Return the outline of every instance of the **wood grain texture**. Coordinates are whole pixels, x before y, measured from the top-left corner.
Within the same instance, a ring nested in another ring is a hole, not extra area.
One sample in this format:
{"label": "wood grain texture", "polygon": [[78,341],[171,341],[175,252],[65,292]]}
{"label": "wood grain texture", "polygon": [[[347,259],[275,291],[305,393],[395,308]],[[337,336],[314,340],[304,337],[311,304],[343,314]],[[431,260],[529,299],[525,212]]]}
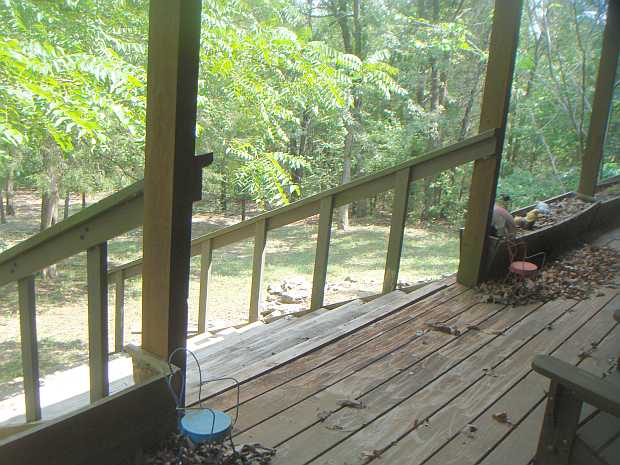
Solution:
{"label": "wood grain texture", "polygon": [[36,311],[35,280],[33,275],[19,280],[18,284],[20,323],[20,335],[22,362],[23,379],[25,399],[26,419],[29,422],[41,419],[41,411],[39,385],[39,367],[38,346],[36,324]]}
{"label": "wood grain texture", "polygon": [[484,265],[483,260],[487,244],[488,233],[496,191],[505,134],[519,34],[523,0],[496,0],[483,98],[482,102],[479,131],[481,132],[498,127],[498,137],[495,155],[489,158],[476,160],[472,175],[464,234],[463,233],[458,275],[459,282],[471,286],[478,284],[484,275]]}
{"label": "wood grain texture", "polygon": [[[213,250],[254,236],[256,222],[269,219],[268,229],[270,230],[284,226],[319,213],[321,200],[334,195],[334,208],[344,205],[361,198],[391,189],[394,185],[394,174],[406,168],[412,168],[411,182],[480,158],[492,157],[497,151],[498,134],[496,130],[492,129],[450,146],[436,150],[378,173],[360,178],[348,183],[264,213],[240,223],[208,233],[193,240],[191,255],[197,255],[201,253],[199,245],[208,240],[213,240]],[[126,277],[139,275],[142,271],[143,261],[138,259],[113,269],[112,274],[124,269]]]}
{"label": "wood grain texture", "polygon": [[201,261],[199,291],[198,329],[198,334],[203,334],[206,330],[207,313],[208,303],[208,288],[211,277],[212,261],[212,241],[208,240],[203,243],[201,249]]}
{"label": "wood grain texture", "polygon": [[384,274],[383,287],[383,293],[391,292],[397,287],[404,233],[408,210],[408,205],[410,182],[410,169],[406,169],[397,173],[395,179],[394,198],[392,208],[390,229]]}
{"label": "wood grain texture", "polygon": [[91,403],[108,395],[109,391],[108,378],[108,294],[107,271],[107,242],[87,249],[87,274],[88,296],[88,329],[89,351],[90,395]]}
{"label": "wood grain texture", "polygon": [[311,301],[310,309],[314,310],[322,307],[324,302],[324,294],[326,282],[327,271],[331,234],[334,205],[334,196],[329,196],[322,199],[319,214],[319,222],[313,275]]}
{"label": "wood grain texture", "polygon": [[96,402],[92,405],[8,438],[0,439],[0,464],[5,465],[107,465],[120,463],[132,457],[138,447],[150,448],[165,438],[176,426],[176,414],[175,407],[164,380],[160,377],[142,386],[135,386],[123,392]]}
{"label": "wood grain texture", "polygon": [[267,239],[267,220],[263,220],[256,223],[255,230],[253,254],[252,273],[251,287],[249,309],[249,316],[248,320],[251,323],[259,320],[259,312],[262,301],[263,276],[265,261],[265,254]]}
{"label": "wood grain texture", "polygon": [[[352,351],[366,351],[366,345],[376,339],[387,335],[413,320],[430,315],[435,312],[444,312],[440,306],[451,302],[448,306],[455,314],[465,311],[476,303],[472,299],[472,291],[466,291],[462,286],[454,285],[423,300],[410,306],[401,312],[397,312],[370,325],[348,336],[279,368],[247,382],[241,392],[241,401],[245,402],[257,398],[273,389],[284,386],[290,381],[318,369],[327,366],[331,369],[331,365]],[[227,391],[209,399],[210,403],[222,410],[228,410],[235,404],[236,394],[231,391]]]}
{"label": "wood grain texture", "polygon": [[[549,383],[547,379],[529,369],[530,360],[525,360],[523,365],[517,367],[517,370],[527,369],[527,374],[515,383],[498,390],[494,389],[504,383],[505,372],[494,370],[493,375],[483,380],[480,389],[455,401],[467,403],[462,406],[449,404],[444,410],[444,421],[435,416],[429,429],[435,434],[424,434],[425,430],[420,430],[420,441],[425,440],[434,442],[428,450],[424,463],[431,465],[456,465],[477,463],[497,447],[505,442],[506,446],[500,446],[504,450],[517,449],[520,442],[515,439],[506,440],[512,434],[510,426],[498,424],[492,417],[493,413],[506,412],[515,426],[527,417],[535,406],[542,404],[539,420],[534,427],[535,432],[533,440],[526,444],[522,442],[520,447],[525,453],[522,460],[515,459],[515,463],[525,463],[534,455],[542,422],[544,407],[543,403]],[[596,351],[594,357],[606,360],[609,349],[606,344],[614,339],[609,333],[609,312],[605,310],[597,313],[557,347],[549,352],[554,356],[573,363],[579,363],[582,359],[578,356],[584,349],[584,345],[594,341],[601,343],[600,352]],[[605,297],[576,305],[570,314],[589,312],[602,306],[613,294],[608,292]],[[475,434],[470,435],[464,434],[463,429],[469,423],[476,428]],[[511,362],[507,367],[508,373],[514,368]],[[506,456],[498,453],[498,460]]]}
{"label": "wood grain texture", "polygon": [[116,273],[114,282],[115,286],[115,301],[114,324],[114,351],[118,353],[122,352],[124,343],[124,323],[125,291],[125,279],[122,271],[117,274]]}
{"label": "wood grain texture", "polygon": [[142,311],[142,344],[145,349],[164,359],[177,347],[185,346],[187,329],[192,206],[195,191],[193,170],[194,166],[197,88],[201,21],[201,0],[151,0],[149,10],[149,35],[147,87],[144,208]]}

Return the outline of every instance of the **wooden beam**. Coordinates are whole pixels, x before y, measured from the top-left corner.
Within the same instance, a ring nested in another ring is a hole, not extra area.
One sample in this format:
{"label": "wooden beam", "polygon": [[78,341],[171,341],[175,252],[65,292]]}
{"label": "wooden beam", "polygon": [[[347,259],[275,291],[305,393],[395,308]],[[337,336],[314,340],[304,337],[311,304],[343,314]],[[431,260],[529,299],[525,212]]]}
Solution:
{"label": "wooden beam", "polygon": [[124,311],[125,289],[125,279],[123,271],[121,271],[114,276],[115,288],[115,325],[114,348],[115,352],[122,352],[124,343]]}
{"label": "wooden beam", "polygon": [[267,220],[264,219],[256,223],[255,230],[252,273],[251,290],[249,312],[249,323],[258,321],[259,315],[259,310],[262,298],[262,291],[263,275],[265,260],[265,252],[267,237]]}
{"label": "wooden beam", "polygon": [[[143,274],[142,347],[165,360],[175,348],[185,346],[187,333],[192,203],[196,190],[193,182],[187,181],[195,179],[194,166],[197,88],[199,59],[201,0],[151,0],[149,11],[149,40],[148,63],[144,203]],[[175,362],[184,370],[186,361],[180,357]]]}
{"label": "wooden beam", "polygon": [[198,334],[203,334],[206,330],[207,309],[208,299],[208,287],[211,275],[212,255],[212,240],[206,240],[201,246],[201,263],[200,276],[199,299],[198,324]]}
{"label": "wooden beam", "polygon": [[34,276],[29,276],[18,281],[18,287],[20,318],[21,351],[22,355],[23,378],[25,398],[26,418],[28,422],[39,420],[41,419],[41,413],[39,383],[39,373],[38,350],[36,324],[36,308],[35,285]]}
{"label": "wooden beam", "polygon": [[[337,207],[393,188],[395,173],[412,166],[411,182],[480,158],[495,156],[497,144],[496,130],[490,130],[448,147],[439,149],[378,173],[358,179],[344,185],[339,186],[282,207],[263,213],[243,222],[202,235],[192,241],[192,255],[201,254],[201,244],[208,240],[213,240],[212,249],[217,249],[254,236],[256,223],[264,219],[268,219],[268,230],[276,229],[319,213],[321,200],[330,196],[335,196],[334,206]],[[123,270],[126,278],[142,274],[142,260],[138,259],[113,269],[110,273],[114,274]]]}
{"label": "wooden beam", "polygon": [[568,465],[582,409],[582,401],[576,397],[570,389],[554,380],[552,380],[550,385],[544,419],[536,455],[536,463],[543,465]]}
{"label": "wooden beam", "polygon": [[471,183],[465,230],[463,235],[458,275],[459,282],[469,286],[475,285],[484,278],[484,258],[495,197],[506,127],[519,34],[523,0],[496,0],[483,99],[482,104],[479,131],[481,132],[498,127],[498,138],[495,157],[475,160]]}
{"label": "wooden beam", "polygon": [[398,278],[406,220],[407,216],[411,169],[408,168],[396,174],[394,196],[388,245],[385,268],[384,270],[383,293],[387,293],[396,289]]}
{"label": "wooden beam", "polygon": [[0,254],[0,286],[37,273],[42,269],[124,233],[141,225],[143,216],[143,183],[138,182],[92,205]]}
{"label": "wooden beam", "polygon": [[315,310],[322,307],[324,303],[324,295],[326,279],[333,218],[334,202],[334,196],[329,196],[321,199],[319,222],[317,237],[316,252],[314,266],[313,279],[310,310]]}
{"label": "wooden beam", "polygon": [[101,400],[87,407],[34,427],[11,437],[0,439],[0,464],[7,465],[105,465],[124,463],[134,463],[131,459],[139,448],[150,449],[166,438],[177,427],[177,415],[172,397],[168,390],[164,374],[147,383],[131,387],[119,393]]}
{"label": "wooden beam", "polygon": [[604,30],[602,46],[591,116],[586,148],[582,160],[580,182],[578,192],[587,197],[594,197],[602,160],[605,141],[613,97],[620,46],[620,0],[609,0],[608,5],[606,25]]}
{"label": "wooden beam", "polygon": [[108,309],[107,260],[107,242],[87,249],[88,313],[89,355],[90,385],[90,395],[91,403],[109,395],[108,372]]}

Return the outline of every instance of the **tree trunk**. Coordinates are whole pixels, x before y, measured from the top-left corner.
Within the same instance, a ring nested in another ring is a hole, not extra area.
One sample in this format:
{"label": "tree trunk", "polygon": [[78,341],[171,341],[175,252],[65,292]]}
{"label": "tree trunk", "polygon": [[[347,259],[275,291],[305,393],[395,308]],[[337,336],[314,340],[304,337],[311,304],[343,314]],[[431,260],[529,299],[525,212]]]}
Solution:
{"label": "tree trunk", "polygon": [[82,192],[81,195],[81,204],[82,208],[85,208],[87,205],[86,196],[86,192]]}
{"label": "tree trunk", "polygon": [[70,193],[67,193],[64,200],[64,212],[63,219],[65,219],[65,220],[69,217],[70,199]]}
{"label": "tree trunk", "polygon": [[[52,226],[57,222],[58,216],[59,192],[58,187],[59,183],[57,171],[58,167],[58,161],[56,152],[57,148],[53,146],[54,142],[50,142],[50,147],[43,147],[43,157],[46,168],[48,179],[48,183],[45,187],[42,194],[40,231],[42,231]],[[42,270],[42,279],[53,278],[57,277],[56,266],[54,265]]]}
{"label": "tree trunk", "polygon": [[4,204],[2,200],[3,198],[3,191],[4,190],[0,189],[0,224],[6,224],[6,218]]}
{"label": "tree trunk", "polygon": [[[14,171],[11,166],[8,171],[6,182],[6,216],[14,216],[16,213],[14,199]],[[0,199],[1,202],[1,196]]]}
{"label": "tree trunk", "polygon": [[220,205],[221,211],[225,213],[227,210],[227,180],[226,176],[223,176],[220,185]]}
{"label": "tree trunk", "polygon": [[[346,137],[343,158],[343,167],[342,184],[345,184],[351,181],[351,156],[353,141],[353,129],[347,126],[347,133]],[[338,209],[338,230],[347,230],[349,226],[349,205],[344,205]]]}
{"label": "tree trunk", "polygon": [[247,200],[244,198],[242,198],[241,201],[241,220],[242,222],[246,220],[246,204]]}

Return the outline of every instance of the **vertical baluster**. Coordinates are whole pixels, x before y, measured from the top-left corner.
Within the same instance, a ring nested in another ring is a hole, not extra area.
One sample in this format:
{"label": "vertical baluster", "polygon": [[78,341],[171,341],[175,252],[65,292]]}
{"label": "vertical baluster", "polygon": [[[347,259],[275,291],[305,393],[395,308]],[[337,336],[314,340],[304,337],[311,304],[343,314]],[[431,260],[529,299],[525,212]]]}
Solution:
{"label": "vertical baluster", "polygon": [[115,280],[115,331],[114,342],[115,352],[122,352],[124,344],[124,308],[125,286],[124,270],[121,270],[116,273]]}
{"label": "vertical baluster", "polygon": [[208,286],[211,274],[212,254],[212,240],[210,239],[202,244],[201,249],[201,259],[200,282],[199,300],[198,323],[198,333],[200,334],[206,332],[206,320],[208,296]]}
{"label": "vertical baluster", "polygon": [[265,259],[265,249],[267,237],[267,223],[264,218],[256,223],[256,229],[254,243],[253,264],[249,316],[249,321],[254,322],[258,320],[259,314],[259,308],[261,303],[262,285],[263,272]]}
{"label": "vertical baluster", "polygon": [[330,244],[334,204],[334,197],[330,196],[321,199],[319,221],[313,277],[313,282],[311,298],[311,310],[315,310],[322,307],[324,302],[324,294]]}
{"label": "vertical baluster", "polygon": [[37,341],[36,320],[35,284],[34,276],[28,276],[18,281],[18,287],[20,319],[21,348],[25,398],[26,416],[27,421],[35,421],[41,419],[41,408],[40,403],[38,349]]}
{"label": "vertical baluster", "polygon": [[410,168],[399,171],[396,175],[390,230],[383,285],[383,293],[390,292],[397,288],[398,277],[402,250],[404,231],[407,217],[410,177]]}
{"label": "vertical baluster", "polygon": [[89,348],[90,392],[91,402],[107,396],[109,392],[108,379],[108,332],[107,289],[107,242],[87,249],[88,314]]}

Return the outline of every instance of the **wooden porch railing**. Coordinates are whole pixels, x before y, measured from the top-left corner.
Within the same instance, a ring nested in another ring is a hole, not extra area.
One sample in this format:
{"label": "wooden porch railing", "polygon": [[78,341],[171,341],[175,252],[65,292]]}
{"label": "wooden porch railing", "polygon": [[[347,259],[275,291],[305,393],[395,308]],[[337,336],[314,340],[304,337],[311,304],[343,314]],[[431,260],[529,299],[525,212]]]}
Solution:
{"label": "wooden porch railing", "polygon": [[[254,245],[250,299],[248,321],[253,322],[258,320],[264,269],[265,249],[269,231],[315,215],[319,214],[318,234],[311,297],[311,309],[315,310],[323,306],[333,212],[335,208],[394,188],[394,199],[384,275],[383,292],[390,292],[396,288],[398,277],[410,186],[413,181],[423,178],[477,159],[493,157],[497,154],[498,142],[496,131],[492,130],[451,146],[434,151],[396,166],[259,215],[243,222],[200,236],[192,241],[191,255],[201,255],[198,321],[198,332],[203,333],[206,327],[207,301],[213,250],[253,237]],[[122,350],[122,327],[124,296],[124,280],[142,274],[142,259],[109,270],[109,281],[116,284],[116,350]]]}
{"label": "wooden porch railing", "polygon": [[108,297],[107,244],[109,240],[141,225],[143,212],[143,187],[141,182],[116,193],[6,251],[0,254],[0,287],[12,282],[18,282],[18,294],[23,374],[27,422],[42,419],[39,392],[39,368],[36,323],[35,275],[42,269],[83,251],[87,251],[88,319],[90,382],[90,397],[92,402],[108,395],[108,322],[107,301]]}
{"label": "wooden porch railing", "polygon": [[[18,283],[24,382],[27,422],[41,419],[36,319],[35,274],[47,267],[83,251],[87,253],[88,315],[90,386],[91,403],[108,395],[108,286],[113,283],[115,290],[115,351],[123,351],[123,336],[125,279],[142,274],[142,260],[136,260],[108,271],[106,242],[128,231],[142,225],[144,200],[143,184],[139,182],[87,208],[39,234],[0,254],[0,287],[12,282]],[[254,241],[249,321],[258,320],[267,239],[269,231],[314,215],[320,214],[311,300],[312,311],[323,306],[333,212],[335,208],[394,188],[394,199],[384,275],[383,293],[396,289],[406,219],[410,184],[414,181],[477,159],[496,157],[499,145],[496,131],[492,130],[446,148],[440,149],[394,167],[271,211],[229,227],[206,234],[192,241],[191,255],[201,255],[198,331],[204,333],[206,325],[208,289],[213,250],[252,237]]]}

